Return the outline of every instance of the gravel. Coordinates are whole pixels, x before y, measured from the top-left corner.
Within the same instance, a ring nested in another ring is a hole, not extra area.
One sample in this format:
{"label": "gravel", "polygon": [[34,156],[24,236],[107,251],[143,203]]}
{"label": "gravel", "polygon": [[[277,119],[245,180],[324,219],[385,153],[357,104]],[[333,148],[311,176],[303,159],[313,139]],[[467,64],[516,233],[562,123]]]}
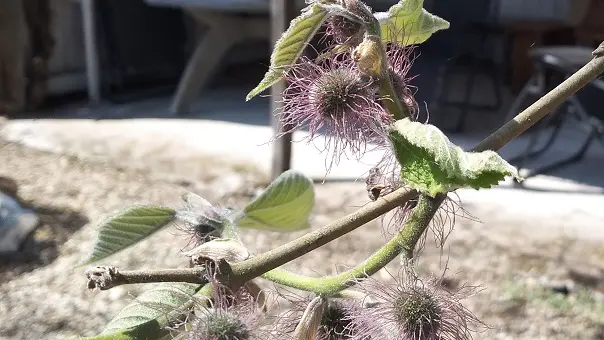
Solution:
{"label": "gravel", "polygon": [[[212,163],[211,167],[195,166],[205,162],[192,160],[189,165],[153,165],[153,169],[140,167],[136,168],[102,159],[86,159],[43,152],[2,141],[0,150],[0,176],[12,177],[19,184],[19,195],[23,202],[40,213],[43,224],[32,236],[24,251],[27,255],[17,259],[2,259],[0,283],[0,339],[54,339],[93,335],[136,295],[142,290],[141,286],[123,286],[102,293],[86,290],[83,269],[74,267],[86,256],[94,238],[96,221],[131,204],[148,203],[179,207],[181,193],[192,191],[214,202],[240,207],[266,184],[266,179],[255,170]],[[468,301],[468,307],[493,328],[475,335],[475,339],[604,339],[604,308],[601,301],[578,299],[572,291],[568,297],[547,293],[541,283],[568,279],[570,269],[594,276],[604,284],[604,245],[562,238],[557,242],[541,243],[525,231],[529,228],[545,227],[528,220],[524,225],[482,224],[471,219],[460,218],[443,251],[429,239],[420,261],[420,272],[440,274],[447,265],[447,276],[455,286],[465,282],[484,285],[487,289]],[[289,264],[285,267],[307,275],[330,274],[355,264],[380,246],[387,236],[378,222],[373,222]],[[130,269],[138,268],[186,266],[187,261],[182,252],[187,240],[176,228],[169,228],[102,263]],[[330,183],[317,186],[317,206],[311,222],[315,229],[367,202],[364,185],[357,183]],[[245,230],[242,237],[254,253],[268,250],[303,233],[281,234]],[[474,214],[480,217],[480,206],[464,206]],[[583,284],[583,288],[595,294],[600,288]],[[168,176],[164,170],[179,168],[187,171],[172,171]],[[385,271],[377,276],[386,279]]]}

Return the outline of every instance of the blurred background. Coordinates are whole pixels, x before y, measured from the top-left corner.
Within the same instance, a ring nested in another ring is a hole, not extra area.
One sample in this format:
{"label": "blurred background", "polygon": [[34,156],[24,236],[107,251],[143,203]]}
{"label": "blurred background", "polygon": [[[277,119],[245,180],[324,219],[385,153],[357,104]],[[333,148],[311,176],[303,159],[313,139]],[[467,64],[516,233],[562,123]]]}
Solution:
{"label": "blurred background", "polygon": [[[179,192],[190,190],[221,204],[239,206],[252,197],[273,178],[290,167],[301,171],[317,180],[317,207],[315,228],[367,202],[363,177],[383,156],[375,151],[360,162],[344,159],[326,175],[325,154],[319,153],[323,139],[310,143],[289,143],[288,138],[269,144],[277,125],[270,112],[279,108],[280,88],[246,102],[245,97],[267,71],[272,43],[305,5],[303,0],[1,0],[0,7],[0,151],[0,297],[0,314],[6,313],[10,321],[0,326],[0,337],[17,340],[94,334],[137,290],[124,288],[111,294],[85,292],[84,283],[61,273],[78,260],[91,244],[96,220],[108,213],[132,203],[179,204]],[[604,339],[604,175],[604,79],[597,79],[500,152],[506,159],[518,167],[526,178],[522,184],[509,181],[489,191],[459,190],[446,213],[460,217],[452,238],[451,265],[467,281],[486,284],[492,290],[472,303],[475,311],[496,327],[484,339]],[[409,73],[422,120],[428,119],[462,147],[470,148],[591,60],[593,51],[604,39],[604,0],[424,0],[424,8],[452,23],[449,30],[436,32],[427,42],[415,48],[416,57]],[[370,242],[361,233],[344,241],[350,251],[338,259],[337,244],[320,248],[313,260],[326,256],[341,264],[363,258],[380,245],[381,232]],[[166,239],[156,239],[119,264],[135,267],[148,260],[159,266],[179,265],[174,247],[165,247]],[[289,236],[270,238],[256,234],[246,239],[263,251],[287,240]],[[425,271],[436,272],[442,249],[427,251]],[[396,0],[367,0],[374,11],[386,11]],[[291,268],[308,272],[308,263],[296,262]],[[300,141],[307,135],[302,130],[288,137]],[[331,266],[316,270],[324,274],[334,271]],[[16,293],[29,287],[38,293]],[[41,306],[50,290],[54,295]]]}

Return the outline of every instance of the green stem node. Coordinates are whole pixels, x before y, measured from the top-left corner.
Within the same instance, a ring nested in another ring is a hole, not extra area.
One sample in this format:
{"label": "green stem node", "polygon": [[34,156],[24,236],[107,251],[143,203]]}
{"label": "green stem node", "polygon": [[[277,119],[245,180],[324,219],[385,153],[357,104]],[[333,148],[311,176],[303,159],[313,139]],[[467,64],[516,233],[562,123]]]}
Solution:
{"label": "green stem node", "polygon": [[264,278],[279,284],[325,296],[331,296],[355,284],[358,280],[372,275],[384,267],[404,251],[407,257],[411,257],[417,243],[427,228],[432,218],[440,206],[446,195],[440,195],[435,198],[431,198],[425,195],[421,195],[417,205],[413,210],[405,226],[385,245],[363,262],[352,269],[337,275],[314,278],[301,275],[277,268],[264,274]]}

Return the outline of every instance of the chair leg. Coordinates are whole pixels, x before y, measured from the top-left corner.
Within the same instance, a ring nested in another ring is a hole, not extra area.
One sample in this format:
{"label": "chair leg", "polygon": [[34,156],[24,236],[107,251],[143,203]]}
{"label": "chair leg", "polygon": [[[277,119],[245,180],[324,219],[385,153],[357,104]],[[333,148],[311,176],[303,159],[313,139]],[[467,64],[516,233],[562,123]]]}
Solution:
{"label": "chair leg", "polygon": [[532,150],[536,144],[539,139],[538,136],[542,133],[545,126],[536,131],[531,135],[531,139],[524,153],[513,158],[508,161],[511,164],[515,164],[518,168],[525,164],[525,162],[529,160],[534,159],[541,155],[546,151],[553,145],[556,138],[561,130],[562,124],[563,126],[563,121],[559,121],[554,125],[554,129],[546,142],[542,147],[537,150]]}
{"label": "chair leg", "polygon": [[526,178],[533,177],[537,175],[546,174],[578,162],[583,159],[589,148],[594,140],[598,137],[598,131],[594,128],[589,134],[579,150],[576,153],[569,157],[553,163],[549,165],[538,168],[534,170],[524,177]]}
{"label": "chair leg", "polygon": [[537,84],[537,76],[533,75],[527,82],[523,87],[518,95],[514,100],[511,105],[505,118],[505,123],[506,123],[515,117],[520,112],[520,108],[529,95],[534,95],[541,94],[542,91]]}
{"label": "chair leg", "polygon": [[453,131],[456,133],[460,133],[463,132],[466,120],[471,104],[472,96],[472,92],[474,85],[476,75],[476,71],[472,68],[469,72],[465,90],[463,102],[461,108],[460,114],[456,125]]}
{"label": "chair leg", "polygon": [[192,56],[180,81],[172,104],[171,111],[175,114],[179,114],[189,109],[191,103],[211,77],[228,50],[238,41],[238,38],[224,32],[220,27],[211,27],[206,34],[198,43]]}
{"label": "chair leg", "polygon": [[449,71],[448,62],[444,62],[439,69],[433,94],[429,108],[432,113],[437,112],[441,108],[441,103],[445,101],[448,94],[447,90],[448,86]]}

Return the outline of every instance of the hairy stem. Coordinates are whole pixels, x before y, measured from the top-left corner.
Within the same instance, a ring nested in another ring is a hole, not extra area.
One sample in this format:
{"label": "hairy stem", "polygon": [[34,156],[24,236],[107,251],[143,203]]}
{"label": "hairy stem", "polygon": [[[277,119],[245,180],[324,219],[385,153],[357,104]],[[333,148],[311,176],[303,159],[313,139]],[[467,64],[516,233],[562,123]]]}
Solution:
{"label": "hairy stem", "polygon": [[399,206],[415,196],[415,191],[405,188],[401,188],[368,204],[351,214],[337,220],[322,228],[304,235],[299,238],[260,255],[242,262],[236,263],[231,265],[232,273],[240,280],[247,281],[285,264],[348,233]]}
{"label": "hairy stem", "polygon": [[424,233],[430,222],[446,196],[445,194],[432,198],[425,195],[421,195],[417,204],[403,228],[385,245],[363,262],[352,269],[337,275],[317,278],[303,276],[280,269],[275,269],[264,274],[263,277],[277,283],[294,288],[312,292],[319,295],[329,296],[337,293],[355,284],[358,280],[372,275],[384,267],[403,252],[407,257],[411,258],[417,243]]}
{"label": "hairy stem", "polygon": [[[475,147],[472,151],[499,150],[509,142],[521,134],[552,111],[569,97],[577,92],[604,72],[604,56],[595,50],[593,59],[571,76],[504,125],[485,139]],[[604,43],[599,46],[604,46]]]}

